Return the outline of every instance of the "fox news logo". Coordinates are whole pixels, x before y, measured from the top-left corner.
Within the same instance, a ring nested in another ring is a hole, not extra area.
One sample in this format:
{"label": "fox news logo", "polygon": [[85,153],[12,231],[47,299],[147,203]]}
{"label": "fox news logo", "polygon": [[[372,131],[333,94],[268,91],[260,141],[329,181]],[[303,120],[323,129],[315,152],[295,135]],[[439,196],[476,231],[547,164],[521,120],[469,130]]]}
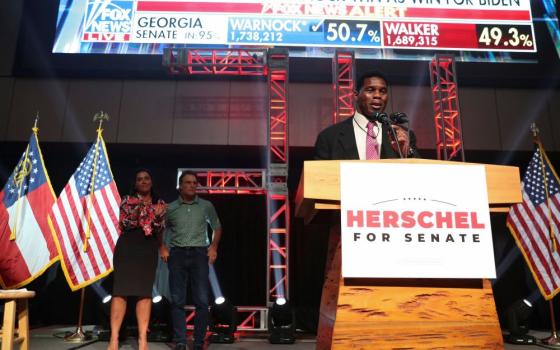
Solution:
{"label": "fox news logo", "polygon": [[87,3],[83,39],[85,41],[117,42],[124,41],[129,41],[131,32],[134,0],[89,0]]}

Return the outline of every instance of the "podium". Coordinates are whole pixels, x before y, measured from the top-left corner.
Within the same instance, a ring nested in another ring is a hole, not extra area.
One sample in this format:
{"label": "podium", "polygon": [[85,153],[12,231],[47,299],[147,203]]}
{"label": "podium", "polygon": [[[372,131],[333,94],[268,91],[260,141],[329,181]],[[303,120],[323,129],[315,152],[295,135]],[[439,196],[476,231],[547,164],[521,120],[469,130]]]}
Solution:
{"label": "podium", "polygon": [[[503,341],[490,282],[482,279],[345,279],[341,277],[340,220],[330,228],[325,281],[323,289],[317,338],[317,349],[408,349],[412,350],[431,349],[503,349]],[[340,161],[305,161],[296,197],[296,216],[302,218],[308,223],[320,210],[340,211]],[[485,165],[490,212],[507,212],[509,205],[522,202],[518,167],[493,165]],[[366,162],[466,165],[470,163],[416,159],[386,159]]]}

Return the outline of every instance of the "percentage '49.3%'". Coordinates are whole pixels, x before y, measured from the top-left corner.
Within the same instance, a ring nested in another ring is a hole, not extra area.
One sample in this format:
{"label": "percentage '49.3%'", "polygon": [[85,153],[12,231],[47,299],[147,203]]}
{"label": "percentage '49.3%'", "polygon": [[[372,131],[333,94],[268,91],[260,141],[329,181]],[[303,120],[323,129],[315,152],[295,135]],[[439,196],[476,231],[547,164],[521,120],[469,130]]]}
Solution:
{"label": "percentage '49.3%'", "polygon": [[480,32],[478,40],[479,44],[484,47],[492,47],[520,49],[533,49],[533,41],[531,38],[531,34],[527,33],[520,33],[520,30],[516,27],[503,28],[502,26],[484,26]]}

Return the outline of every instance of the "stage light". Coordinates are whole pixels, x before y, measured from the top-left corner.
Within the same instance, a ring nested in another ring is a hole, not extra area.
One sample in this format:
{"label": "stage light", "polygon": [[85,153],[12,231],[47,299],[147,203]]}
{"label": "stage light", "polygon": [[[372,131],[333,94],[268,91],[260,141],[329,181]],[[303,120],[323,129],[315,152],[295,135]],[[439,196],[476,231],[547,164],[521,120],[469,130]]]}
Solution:
{"label": "stage light", "polygon": [[112,298],[112,294],[111,296],[101,285],[101,281],[97,281],[91,284],[91,285],[96,294],[98,295],[102,302],[104,304],[108,303]]}
{"label": "stage light", "polygon": [[219,304],[224,303],[225,299],[221,290],[215,269],[213,264],[209,264],[209,280],[213,295],[214,295],[215,299],[215,304]]}
{"label": "stage light", "polygon": [[154,284],[152,291],[152,301],[154,304],[158,303],[162,300],[162,296],[161,295],[155,286]]}
{"label": "stage light", "polygon": [[269,340],[270,344],[293,344],[295,341],[295,313],[290,303],[284,298],[280,296],[269,310],[268,319],[268,328],[270,333]]}
{"label": "stage light", "polygon": [[532,311],[532,303],[526,299],[515,301],[506,311],[505,316],[505,324],[509,334],[505,336],[505,341],[512,344],[536,344],[536,340],[535,337],[528,335],[529,329],[528,321]]}
{"label": "stage light", "polygon": [[[211,343],[233,343],[235,339],[234,333],[237,329],[237,308],[222,296],[215,299],[215,303],[210,307],[210,330],[212,334],[210,335],[209,339]],[[221,300],[221,304],[217,302]]]}
{"label": "stage light", "polygon": [[151,317],[149,324],[150,331],[148,334],[148,341],[153,342],[171,342],[172,329],[169,311],[170,307],[168,298],[164,297],[165,293],[160,291],[155,282],[152,289],[152,307],[150,315]]}

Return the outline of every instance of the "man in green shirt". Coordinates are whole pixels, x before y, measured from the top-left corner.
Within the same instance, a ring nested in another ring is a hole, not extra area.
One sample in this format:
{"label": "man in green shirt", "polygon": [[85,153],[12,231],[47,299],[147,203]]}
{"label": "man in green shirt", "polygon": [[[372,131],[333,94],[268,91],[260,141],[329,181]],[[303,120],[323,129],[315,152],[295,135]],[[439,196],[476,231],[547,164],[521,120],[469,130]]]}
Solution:
{"label": "man in green shirt", "polygon": [[[214,207],[212,203],[197,196],[196,189],[198,184],[196,174],[191,171],[184,171],[181,175],[179,181],[179,198],[167,206],[166,221],[171,233],[169,250],[163,244],[160,248],[160,254],[163,260],[168,262],[169,272],[169,280],[172,305],[172,320],[176,350],[186,350],[186,340],[185,311],[187,280],[191,280],[191,288],[193,295],[193,302],[196,309],[194,324],[194,350],[202,349],[205,337],[208,320],[209,294],[210,290],[208,275],[209,275],[209,264],[213,264],[217,256],[217,249],[222,233],[221,225]],[[208,236],[208,224],[213,232],[211,243]]]}

